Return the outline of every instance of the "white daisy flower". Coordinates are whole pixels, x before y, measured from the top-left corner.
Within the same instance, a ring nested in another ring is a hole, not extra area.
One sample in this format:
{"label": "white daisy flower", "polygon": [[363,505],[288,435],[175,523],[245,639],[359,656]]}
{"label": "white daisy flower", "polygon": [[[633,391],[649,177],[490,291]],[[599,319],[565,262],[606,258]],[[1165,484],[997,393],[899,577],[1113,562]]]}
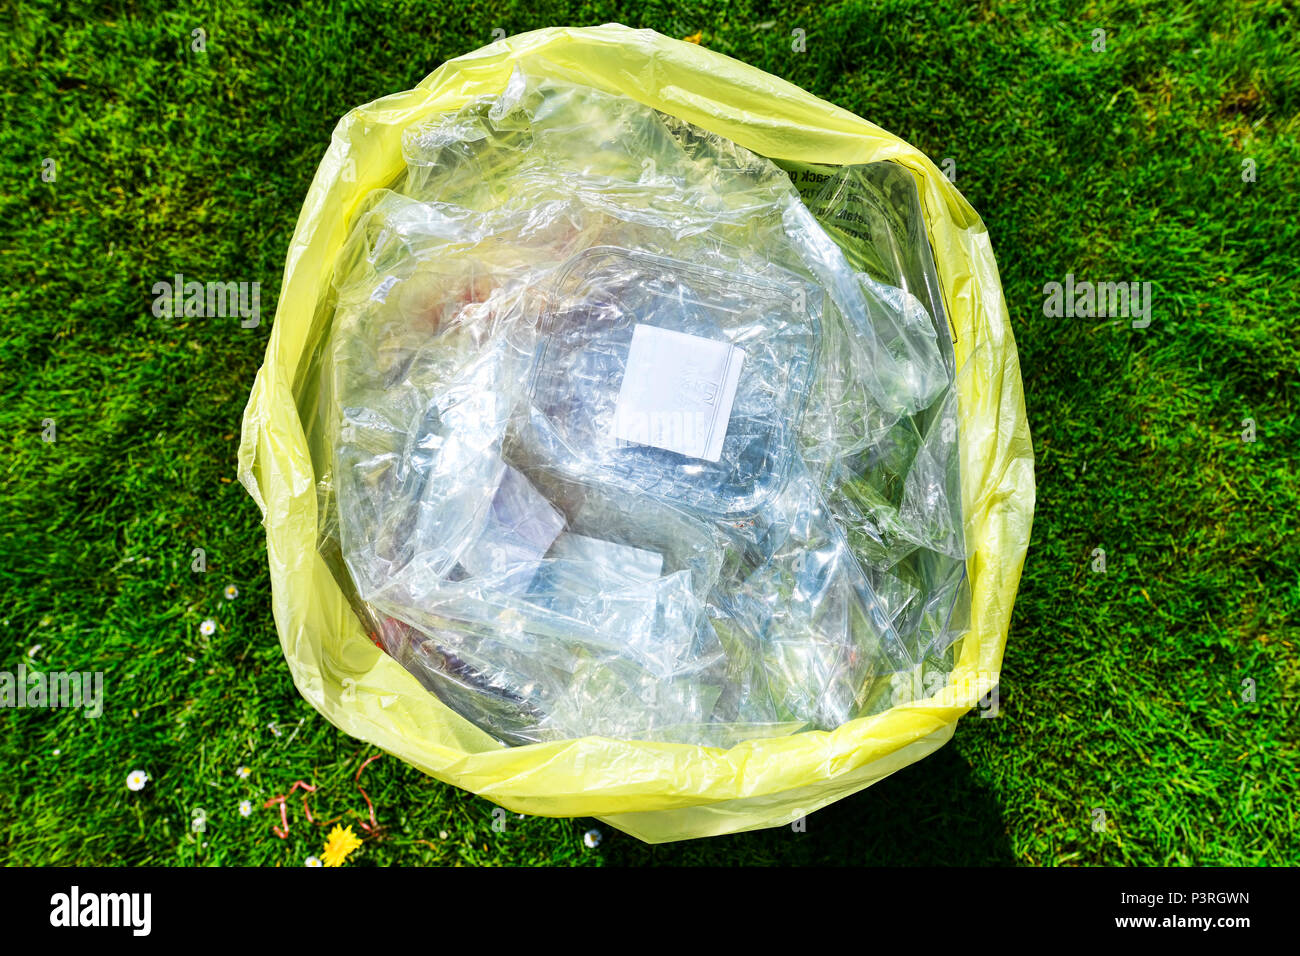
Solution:
{"label": "white daisy flower", "polygon": [[236,775],[241,779],[246,779],[251,775],[251,770],[249,767],[241,765],[236,769]]}
{"label": "white daisy flower", "polygon": [[54,756],[59,756],[61,752],[61,750],[56,748],[52,752]]}
{"label": "white daisy flower", "polygon": [[239,596],[239,590],[235,584],[229,584],[224,588],[223,595],[227,601],[232,601]]}
{"label": "white daisy flower", "polygon": [[586,847],[591,848],[597,847],[601,842],[603,835],[599,829],[591,829],[586,832],[583,837],[583,841]]}
{"label": "white daisy flower", "polygon": [[249,817],[252,812],[252,808],[251,801],[247,800],[243,800],[239,804],[238,810],[241,817]]}
{"label": "white daisy flower", "polygon": [[307,867],[321,867],[322,865],[321,861],[316,856],[310,856],[306,858],[304,865]]}
{"label": "white daisy flower", "polygon": [[439,838],[444,840],[448,838],[448,832],[445,830],[441,830],[439,834]]}
{"label": "white daisy flower", "polygon": [[143,789],[147,783],[149,779],[148,775],[142,770],[133,770],[127,775],[126,784],[129,790],[134,791],[139,791]]}
{"label": "white daisy flower", "polygon": [[215,622],[211,619],[205,619],[201,624],[199,629],[201,634],[205,636],[210,636],[215,633],[216,627]]}

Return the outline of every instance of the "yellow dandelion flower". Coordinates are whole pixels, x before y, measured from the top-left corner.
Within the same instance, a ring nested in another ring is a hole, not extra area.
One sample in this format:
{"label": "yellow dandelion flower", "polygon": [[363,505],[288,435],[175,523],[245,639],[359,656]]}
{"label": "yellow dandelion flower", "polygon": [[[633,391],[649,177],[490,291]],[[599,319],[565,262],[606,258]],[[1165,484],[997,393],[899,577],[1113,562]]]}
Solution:
{"label": "yellow dandelion flower", "polygon": [[683,38],[685,42],[696,44],[700,44],[702,40],[702,31],[699,31],[694,34]]}
{"label": "yellow dandelion flower", "polygon": [[324,867],[337,867],[343,864],[351,853],[361,846],[362,842],[354,833],[351,826],[345,827],[336,825],[329,834],[322,853]]}

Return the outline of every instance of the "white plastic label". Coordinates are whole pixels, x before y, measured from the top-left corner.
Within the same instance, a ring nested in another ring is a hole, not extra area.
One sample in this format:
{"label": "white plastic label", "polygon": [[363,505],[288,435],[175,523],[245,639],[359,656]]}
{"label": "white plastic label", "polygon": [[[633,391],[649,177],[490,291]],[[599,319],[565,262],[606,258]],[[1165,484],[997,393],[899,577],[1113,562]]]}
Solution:
{"label": "white plastic label", "polygon": [[690,457],[714,462],[719,461],[745,354],[742,349],[727,343],[640,323],[635,326],[614,416],[614,436],[622,441],[661,448]]}

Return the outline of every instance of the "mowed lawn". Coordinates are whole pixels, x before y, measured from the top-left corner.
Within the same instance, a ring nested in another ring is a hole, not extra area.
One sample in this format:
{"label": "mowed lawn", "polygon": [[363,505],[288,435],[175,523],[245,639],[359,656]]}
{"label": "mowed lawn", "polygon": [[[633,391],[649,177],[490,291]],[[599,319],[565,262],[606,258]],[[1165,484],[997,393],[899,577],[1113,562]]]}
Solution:
{"label": "mowed lawn", "polygon": [[[0,709],[0,861],[16,864],[298,864],[321,851],[325,822],[379,823],[349,864],[1276,864],[1300,862],[1296,783],[1300,556],[1298,170],[1300,32],[1295,4],[1061,2],[579,3],[343,3],[291,11],[276,3],[98,4],[67,14],[61,4],[10,3],[1,17],[0,440],[0,670],[103,671],[104,712]],[[688,37],[785,78],[904,137],[949,167],[990,230],[1015,331],[1037,461],[1038,509],[1004,663],[998,717],[967,716],[939,753],[809,818],[806,833],[786,829],[652,848],[590,820],[493,817],[493,804],[425,777],[378,751],[335,730],[297,695],[277,644],[259,512],[234,478],[240,417],[270,332],[285,256],[301,203],[335,123],[349,108],[413,85],[444,61],[492,41],[494,33],[613,21]],[[156,317],[151,288],[178,273],[197,281],[260,282],[263,320]],[[1151,322],[1044,315],[1045,284],[1074,281],[1152,283]],[[286,795],[287,836],[273,834],[276,795]],[[150,775],[143,791],[127,790],[129,771]],[[605,836],[593,849],[582,838],[593,825]]]}

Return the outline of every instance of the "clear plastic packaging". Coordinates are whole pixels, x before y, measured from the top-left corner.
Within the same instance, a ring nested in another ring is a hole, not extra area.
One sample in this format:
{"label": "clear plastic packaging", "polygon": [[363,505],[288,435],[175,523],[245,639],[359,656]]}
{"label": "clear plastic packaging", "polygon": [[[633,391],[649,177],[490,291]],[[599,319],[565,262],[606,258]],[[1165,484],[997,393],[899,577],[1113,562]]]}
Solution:
{"label": "clear plastic packaging", "polygon": [[792,274],[782,283],[608,246],[583,250],[561,268],[547,298],[529,397],[536,412],[529,437],[554,467],[576,478],[617,485],[627,492],[650,495],[718,518],[744,516],[783,487],[798,451],[797,437],[815,363],[819,333],[817,292]]}
{"label": "clear plastic packaging", "polygon": [[[481,100],[406,133],[407,175],[362,206],[335,265],[336,312],[318,365],[322,548],[385,648],[449,706],[503,741],[514,744],[592,735],[726,745],[751,737],[827,728],[888,707],[899,677],[951,666],[951,645],[964,633],[965,555],[958,489],[953,360],[926,258],[904,209],[862,239],[827,233],[850,200],[892,210],[894,181],[853,167],[827,172],[805,204],[786,171],[732,143],[623,97],[517,72],[501,96]],[[859,197],[887,180],[892,193]]]}

